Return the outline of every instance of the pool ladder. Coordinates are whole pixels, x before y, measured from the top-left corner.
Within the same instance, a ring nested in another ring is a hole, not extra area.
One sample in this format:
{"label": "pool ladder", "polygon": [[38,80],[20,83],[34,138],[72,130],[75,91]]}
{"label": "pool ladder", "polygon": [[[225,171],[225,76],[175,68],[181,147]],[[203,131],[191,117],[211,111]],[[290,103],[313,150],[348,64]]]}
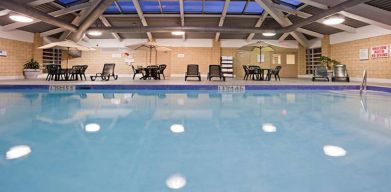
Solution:
{"label": "pool ladder", "polygon": [[366,92],[367,90],[367,69],[364,69],[363,74],[363,78],[362,83],[360,87],[360,94],[361,96],[364,91]]}

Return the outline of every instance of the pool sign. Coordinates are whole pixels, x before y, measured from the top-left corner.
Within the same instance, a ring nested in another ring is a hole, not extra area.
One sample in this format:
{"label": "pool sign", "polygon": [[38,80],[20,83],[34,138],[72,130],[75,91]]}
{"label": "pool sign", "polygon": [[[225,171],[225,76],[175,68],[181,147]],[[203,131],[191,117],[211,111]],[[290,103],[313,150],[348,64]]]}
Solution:
{"label": "pool sign", "polygon": [[385,44],[387,45],[381,45],[372,47],[371,50],[371,57],[374,58],[388,58],[390,55],[390,49],[389,51],[390,45]]}

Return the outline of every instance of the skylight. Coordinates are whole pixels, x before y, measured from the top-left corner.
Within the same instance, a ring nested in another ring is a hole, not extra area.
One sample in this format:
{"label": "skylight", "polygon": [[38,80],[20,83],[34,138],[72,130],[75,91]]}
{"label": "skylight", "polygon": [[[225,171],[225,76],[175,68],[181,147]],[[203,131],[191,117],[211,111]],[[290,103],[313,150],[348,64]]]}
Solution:
{"label": "skylight", "polygon": [[204,12],[207,13],[222,13],[224,7],[224,3],[226,2],[223,1],[205,1],[204,4]]}
{"label": "skylight", "polygon": [[179,13],[180,11],[179,5],[179,1],[165,0],[161,0],[161,1],[163,12],[168,13]]}
{"label": "skylight", "polygon": [[77,4],[86,2],[89,0],[56,0],[57,3],[63,6],[67,7]]}
{"label": "skylight", "polygon": [[[184,0],[184,13],[200,13],[220,14],[223,12],[225,1],[221,0]],[[161,11],[164,13],[179,13],[180,11],[179,0],[160,0],[160,5],[158,0],[139,0],[140,6],[144,13],[160,13]],[[227,12],[229,14],[262,14],[264,10],[254,1],[242,1],[232,0],[229,4]],[[129,13],[135,13],[137,12],[132,1],[130,0],[118,0],[118,6],[114,3],[104,12],[110,14]],[[287,0],[283,1],[277,1],[284,4],[291,3],[297,3],[302,4],[298,1]],[[65,3],[76,2],[75,0],[61,0]]]}
{"label": "skylight", "polygon": [[149,13],[153,12],[157,13],[155,12],[160,12],[160,7],[158,1],[142,0],[138,1],[140,2],[141,9],[144,11],[142,12]]}
{"label": "skylight", "polygon": [[185,13],[202,13],[203,5],[202,1],[184,1],[184,9]]}

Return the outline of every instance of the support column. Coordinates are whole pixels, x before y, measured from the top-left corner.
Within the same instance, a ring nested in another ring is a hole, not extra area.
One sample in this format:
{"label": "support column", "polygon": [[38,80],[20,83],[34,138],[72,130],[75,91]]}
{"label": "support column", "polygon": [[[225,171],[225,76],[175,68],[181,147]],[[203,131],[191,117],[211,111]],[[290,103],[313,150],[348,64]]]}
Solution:
{"label": "support column", "polygon": [[212,58],[211,62],[213,62],[210,64],[220,64],[221,50],[221,46],[220,41],[213,41],[212,54]]}
{"label": "support column", "polygon": [[306,50],[304,46],[300,44],[299,43],[298,50],[298,75],[306,75]]}
{"label": "support column", "polygon": [[323,56],[329,57],[331,56],[331,52],[330,37],[329,35],[324,35],[324,36],[321,41],[322,55]]}
{"label": "support column", "polygon": [[42,36],[41,38],[39,33],[34,33],[33,45],[32,49],[32,58],[40,63],[41,66],[43,63],[43,51],[42,49],[38,49],[39,46],[40,48],[43,44],[43,40]]}

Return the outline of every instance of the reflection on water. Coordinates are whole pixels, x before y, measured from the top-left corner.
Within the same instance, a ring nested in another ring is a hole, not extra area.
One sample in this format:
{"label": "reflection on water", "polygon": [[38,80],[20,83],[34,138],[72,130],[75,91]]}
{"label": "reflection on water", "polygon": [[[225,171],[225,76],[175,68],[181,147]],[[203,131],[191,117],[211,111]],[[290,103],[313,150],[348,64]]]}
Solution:
{"label": "reflection on water", "polygon": [[[27,146],[35,151],[25,158],[9,161],[4,158],[0,160],[0,185],[4,191],[81,191],[161,191],[176,189],[191,191],[301,191],[363,191],[370,189],[387,192],[390,188],[391,167],[388,162],[391,157],[390,95],[369,94],[364,102],[356,93],[320,91],[258,91],[234,94],[205,91],[172,92],[156,91],[122,92],[115,93],[105,92],[48,93],[44,92],[0,92],[0,153],[5,155],[15,146]],[[11,157],[26,157],[26,147],[21,154],[10,151]],[[25,185],[16,185],[21,180],[25,181]]]}

